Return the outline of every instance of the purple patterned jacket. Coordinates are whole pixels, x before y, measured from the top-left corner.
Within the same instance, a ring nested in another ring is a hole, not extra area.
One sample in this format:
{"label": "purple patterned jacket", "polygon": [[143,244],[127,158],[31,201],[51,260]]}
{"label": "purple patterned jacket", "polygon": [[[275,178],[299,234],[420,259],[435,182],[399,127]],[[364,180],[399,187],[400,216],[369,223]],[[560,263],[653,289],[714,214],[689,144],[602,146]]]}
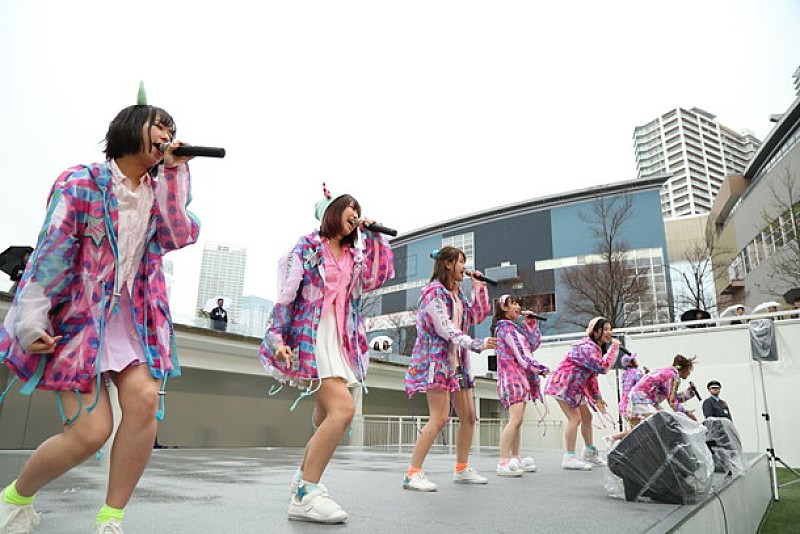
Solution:
{"label": "purple patterned jacket", "polygon": [[504,407],[521,402],[541,400],[540,383],[540,375],[549,372],[548,368],[537,361],[532,353],[541,345],[541,332],[537,322],[522,321],[522,325],[509,320],[501,320],[496,323],[495,333],[498,345],[496,350],[498,371],[497,388],[499,398]]}
{"label": "purple patterned jacket", "polygon": [[[325,280],[322,241],[318,230],[300,239],[289,254],[279,261],[278,293],[259,352],[259,358],[269,374],[282,383],[317,378],[317,366],[314,354],[317,332],[323,305]],[[363,245],[348,249],[353,256],[353,271],[348,293],[350,297],[345,309],[346,319],[345,330],[347,337],[341,341],[348,362],[356,377],[364,381],[369,364],[369,353],[364,322],[361,311],[361,292],[375,290],[394,276],[393,254],[386,237],[367,230],[359,230],[363,238]],[[291,367],[275,360],[274,353],[282,344],[292,348],[295,355]]]}
{"label": "purple patterned jacket", "polygon": [[[41,389],[89,391],[95,374],[106,320],[116,309],[120,282],[117,275],[118,213],[108,163],[96,163],[89,166],[74,166],[60,175],[50,192],[45,220],[37,243],[0,334],[0,359],[21,379]],[[154,199],[143,258],[136,274],[132,291],[133,317],[153,378],[180,375],[164,276],[162,270],[162,254],[196,242],[199,232],[199,220],[185,208],[191,200],[188,164],[172,168],[160,167],[159,175],[153,179]],[[26,348],[45,332],[62,338],[52,355],[26,353]]]}
{"label": "purple patterned jacket", "polygon": [[558,366],[554,372],[550,374],[545,390],[545,394],[561,399],[571,406],[576,407],[581,404],[584,400],[592,406],[601,398],[596,375],[606,373],[614,364],[618,356],[619,345],[612,344],[605,355],[597,344],[588,337],[584,337],[572,347],[570,351]]}
{"label": "purple patterned jacket", "polygon": [[471,302],[467,301],[459,285],[458,296],[462,304],[461,330],[456,329],[451,319],[454,308],[453,295],[438,280],[434,280],[422,289],[417,312],[416,323],[417,335],[410,362],[405,377],[405,389],[409,396],[419,392],[424,392],[431,388],[438,388],[456,392],[460,388],[455,377],[455,371],[448,357],[449,346],[453,344],[459,347],[459,356],[465,381],[468,388],[474,387],[470,374],[470,362],[468,350],[479,352],[485,347],[482,339],[473,339],[464,333],[472,326],[481,323],[490,313],[489,293],[484,285],[477,289],[473,287]]}
{"label": "purple patterned jacket", "polygon": [[630,410],[632,404],[648,404],[660,409],[659,404],[666,399],[675,411],[686,413],[688,410],[682,403],[694,396],[690,388],[682,392],[677,392],[681,381],[677,370],[671,366],[664,368],[657,369],[643,376],[630,392],[628,410]]}

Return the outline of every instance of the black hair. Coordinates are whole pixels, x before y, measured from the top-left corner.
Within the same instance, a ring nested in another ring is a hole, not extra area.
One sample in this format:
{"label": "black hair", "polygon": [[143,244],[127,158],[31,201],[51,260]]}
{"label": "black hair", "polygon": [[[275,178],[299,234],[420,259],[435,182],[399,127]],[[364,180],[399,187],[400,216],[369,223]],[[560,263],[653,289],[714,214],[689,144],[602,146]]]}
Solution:
{"label": "black hair", "polygon": [[152,144],[149,129],[146,134],[148,139],[143,139],[142,132],[144,125],[159,122],[164,126],[171,129],[173,139],[176,132],[176,125],[171,115],[161,108],[148,105],[132,105],[120,111],[110,124],[105,137],[105,146],[104,151],[107,160],[113,159],[141,152],[145,146]]}
{"label": "black hair", "polygon": [[588,337],[600,347],[602,352],[604,353],[609,349],[609,344],[600,344],[599,340],[602,335],[604,328],[606,324],[612,324],[609,320],[605,318],[598,319]]}

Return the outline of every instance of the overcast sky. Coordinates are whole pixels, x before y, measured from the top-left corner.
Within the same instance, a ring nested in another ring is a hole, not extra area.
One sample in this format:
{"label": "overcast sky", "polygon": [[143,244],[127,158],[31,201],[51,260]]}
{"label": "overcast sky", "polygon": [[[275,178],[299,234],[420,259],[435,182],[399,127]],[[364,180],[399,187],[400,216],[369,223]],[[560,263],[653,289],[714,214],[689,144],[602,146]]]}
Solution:
{"label": "overcast sky", "polygon": [[175,262],[174,311],[191,314],[195,302],[203,244],[210,241],[246,245],[249,259],[244,293],[274,298],[276,261],[302,234],[314,229],[313,204],[320,198],[323,179],[333,192],[351,192],[360,202],[366,215],[404,232],[457,216],[531,198],[635,178],[632,130],[677,106],[704,108],[734,130],[748,129],[762,139],[771,130],[768,115],[784,111],[794,99],[791,76],[800,63],[800,4],[793,0],[629,2],[402,1],[208,2],[179,0],[151,2],[0,0],[0,160],[4,164],[0,191],[5,217],[0,227],[0,246],[34,243],[43,219],[47,192],[60,171],[72,165],[102,160],[101,141],[114,114],[134,102],[139,80],[145,80],[150,103],[166,108],[176,119],[179,138],[194,144],[226,147],[228,155],[224,160],[196,159],[192,162],[194,212],[202,219],[201,243],[167,256]]}

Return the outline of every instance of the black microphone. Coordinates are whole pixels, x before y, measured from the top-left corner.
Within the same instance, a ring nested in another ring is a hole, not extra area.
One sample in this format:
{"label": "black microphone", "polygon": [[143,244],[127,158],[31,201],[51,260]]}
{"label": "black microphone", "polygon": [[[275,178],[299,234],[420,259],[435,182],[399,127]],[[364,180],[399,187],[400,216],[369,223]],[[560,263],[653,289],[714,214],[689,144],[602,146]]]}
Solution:
{"label": "black microphone", "polygon": [[477,280],[493,285],[497,285],[497,281],[480,274],[474,274],[474,271],[470,270],[466,270],[465,273],[469,276],[473,277]]}
{"label": "black microphone", "polygon": [[[173,154],[177,156],[192,156],[211,157],[222,158],[227,154],[224,148],[214,147],[209,147],[189,145],[181,145],[173,150]],[[158,145],[158,149],[163,153],[167,151],[171,145],[170,143],[163,143]]]}
{"label": "black microphone", "polygon": [[619,349],[619,352],[626,356],[630,356],[631,354],[631,352],[627,349],[621,345],[620,344],[618,351]]}
{"label": "black microphone", "polygon": [[[374,232],[380,233],[394,237],[397,236],[397,230],[390,228],[384,226],[378,223],[371,223],[373,224],[364,225],[364,227]],[[361,224],[362,220],[358,219],[358,224]]]}
{"label": "black microphone", "polygon": [[540,321],[546,321],[548,318],[545,316],[539,315],[533,312],[529,311],[524,311],[520,313],[526,317],[532,317]]}
{"label": "black microphone", "polygon": [[693,382],[690,382],[690,388],[699,401],[703,400],[702,399],[696,387]]}

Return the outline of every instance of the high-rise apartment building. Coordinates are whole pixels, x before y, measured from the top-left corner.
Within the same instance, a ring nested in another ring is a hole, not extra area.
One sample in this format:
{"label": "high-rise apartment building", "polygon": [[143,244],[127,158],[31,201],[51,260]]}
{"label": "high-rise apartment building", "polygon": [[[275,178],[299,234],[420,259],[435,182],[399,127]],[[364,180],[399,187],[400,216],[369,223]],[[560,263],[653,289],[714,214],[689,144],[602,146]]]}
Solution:
{"label": "high-rise apartment building", "polygon": [[268,319],[274,305],[273,301],[254,295],[248,295],[243,297],[241,320],[241,326],[240,330],[242,334],[260,338],[264,335]]}
{"label": "high-rise apartment building", "polygon": [[202,309],[208,299],[222,297],[226,299],[225,308],[228,312],[229,321],[237,325],[241,314],[247,252],[245,248],[227,244],[209,243],[204,247],[198,289],[197,308]]}
{"label": "high-rise apartment building", "polygon": [[633,135],[638,178],[643,179],[662,174],[672,175],[661,188],[661,207],[664,218],[671,218],[708,213],[725,176],[742,173],[760,145],[760,141],[749,133],[738,133],[716,122],[715,115],[698,108],[687,109],[675,108],[645,125],[636,127]]}

